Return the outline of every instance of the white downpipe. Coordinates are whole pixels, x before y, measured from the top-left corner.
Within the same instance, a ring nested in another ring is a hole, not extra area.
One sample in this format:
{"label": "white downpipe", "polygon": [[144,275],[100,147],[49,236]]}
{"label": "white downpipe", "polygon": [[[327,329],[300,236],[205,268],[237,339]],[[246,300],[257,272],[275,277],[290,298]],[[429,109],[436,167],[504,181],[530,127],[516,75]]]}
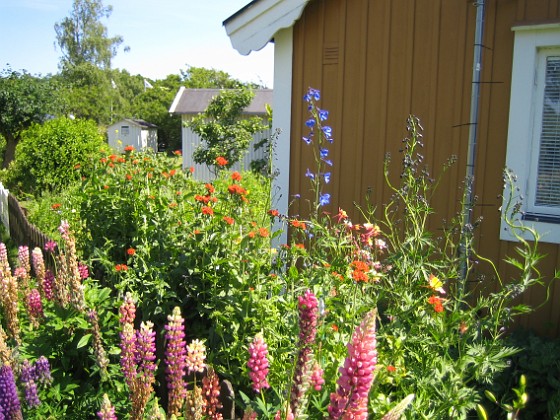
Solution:
{"label": "white downpipe", "polygon": [[481,76],[482,70],[482,60],[485,4],[485,0],[478,0],[473,4],[477,7],[476,16],[472,81],[469,132],[466,171],[466,182],[462,214],[463,212],[462,238],[460,250],[461,254],[460,256],[463,260],[460,274],[463,279],[466,275],[467,265],[464,259],[467,258],[464,242],[469,235],[472,228],[472,211],[474,203],[474,192],[473,188],[474,184],[478,130],[479,114]]}

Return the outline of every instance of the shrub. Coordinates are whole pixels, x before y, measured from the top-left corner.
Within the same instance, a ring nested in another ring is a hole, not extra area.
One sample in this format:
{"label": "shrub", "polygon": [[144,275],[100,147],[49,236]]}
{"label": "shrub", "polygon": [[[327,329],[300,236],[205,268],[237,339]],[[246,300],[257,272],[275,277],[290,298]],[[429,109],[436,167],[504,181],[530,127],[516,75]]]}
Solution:
{"label": "shrub", "polygon": [[10,188],[39,196],[45,191],[59,191],[65,188],[70,184],[80,181],[83,175],[89,172],[93,162],[98,158],[101,149],[107,145],[94,122],[85,120],[74,120],[64,117],[45,122],[43,125],[36,124],[24,132],[22,139],[18,144],[16,151],[16,157],[10,169],[8,184]]}

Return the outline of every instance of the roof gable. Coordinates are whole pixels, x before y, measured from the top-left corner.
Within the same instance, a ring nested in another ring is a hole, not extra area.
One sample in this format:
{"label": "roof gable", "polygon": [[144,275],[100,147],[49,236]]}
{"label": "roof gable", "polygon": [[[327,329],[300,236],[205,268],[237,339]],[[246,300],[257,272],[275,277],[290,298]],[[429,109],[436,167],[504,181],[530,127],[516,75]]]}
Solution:
{"label": "roof gable", "polygon": [[159,128],[155,124],[144,121],[146,120],[130,118],[126,118],[124,119],[119,121],[108,127],[119,126],[123,125],[123,123],[129,123],[127,124],[138,126],[142,128],[140,129],[155,129]]}
{"label": "roof gable", "polygon": [[[213,98],[219,95],[223,89],[188,89],[182,86],[176,96],[169,110],[173,114],[198,114],[205,111]],[[249,106],[245,108],[243,113],[257,115],[266,113],[266,104],[272,104],[273,94],[273,89],[259,89],[254,91],[255,95]]]}
{"label": "roof gable", "polygon": [[223,24],[234,48],[240,53],[247,56],[251,51],[257,51],[263,48],[274,36],[279,30],[293,26],[295,22],[299,19],[305,7],[310,0],[254,0],[224,21]]}

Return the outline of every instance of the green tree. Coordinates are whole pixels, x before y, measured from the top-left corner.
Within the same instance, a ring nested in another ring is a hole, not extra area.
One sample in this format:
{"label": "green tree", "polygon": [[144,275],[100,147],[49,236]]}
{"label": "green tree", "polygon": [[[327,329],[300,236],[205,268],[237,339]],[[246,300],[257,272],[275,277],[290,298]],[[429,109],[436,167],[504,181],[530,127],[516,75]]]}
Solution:
{"label": "green tree", "polygon": [[224,90],[210,102],[206,111],[193,119],[189,124],[192,130],[201,137],[202,143],[193,153],[193,160],[198,163],[204,163],[212,167],[216,162],[217,157],[224,157],[228,162],[224,167],[229,168],[241,159],[246,151],[254,134],[263,131],[269,127],[260,117],[241,118],[242,111],[250,104],[254,96],[253,90],[245,87],[239,89]]}
{"label": "green tree", "polygon": [[186,70],[180,70],[183,84],[186,88],[197,89],[210,88],[227,89],[238,89],[246,85],[238,80],[234,79],[226,72],[219,70],[188,66]]}
{"label": "green tree", "polygon": [[102,0],[74,0],[71,15],[55,25],[55,29],[57,42],[62,52],[61,63],[61,68],[77,66],[88,62],[100,68],[111,69],[111,62],[123,40],[122,36],[108,37],[106,26],[101,22],[101,18],[109,18],[112,12],[112,6],[104,6]]}
{"label": "green tree", "polygon": [[22,191],[36,195],[40,195],[43,191],[59,191],[67,187],[74,182],[81,180],[82,175],[90,172],[93,164],[97,162],[103,148],[106,148],[106,143],[97,126],[93,121],[66,118],[66,117],[50,120],[41,125],[36,123],[23,133],[21,142],[17,146],[15,159],[10,167],[8,182],[10,188]]}
{"label": "green tree", "polygon": [[2,167],[7,168],[10,162],[14,159],[16,147],[21,137],[22,132],[34,123],[43,122],[48,116],[60,115],[64,107],[61,95],[57,94],[60,90],[60,85],[56,79],[50,76],[42,78],[30,74],[24,71],[20,73],[7,67],[0,74],[0,135],[4,137],[6,143]]}

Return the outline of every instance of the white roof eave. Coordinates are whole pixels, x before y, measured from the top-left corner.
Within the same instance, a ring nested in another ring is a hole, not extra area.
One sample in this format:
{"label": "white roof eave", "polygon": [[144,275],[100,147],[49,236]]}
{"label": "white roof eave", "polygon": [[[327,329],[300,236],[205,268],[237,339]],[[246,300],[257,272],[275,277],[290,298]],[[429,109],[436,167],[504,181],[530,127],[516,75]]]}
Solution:
{"label": "white roof eave", "polygon": [[252,51],[257,51],[261,49],[274,38],[274,36],[279,30],[293,26],[295,22],[299,19],[305,7],[310,0],[261,0],[235,14],[224,22],[224,26],[234,48],[242,55],[247,55]]}

